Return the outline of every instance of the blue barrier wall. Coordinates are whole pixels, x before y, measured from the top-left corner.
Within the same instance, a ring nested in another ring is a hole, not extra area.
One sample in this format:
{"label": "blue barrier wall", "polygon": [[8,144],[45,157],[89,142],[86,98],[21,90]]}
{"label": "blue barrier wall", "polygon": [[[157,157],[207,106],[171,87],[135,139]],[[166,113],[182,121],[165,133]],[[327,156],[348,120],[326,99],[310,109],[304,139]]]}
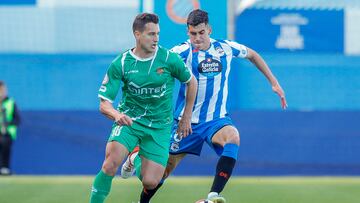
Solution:
{"label": "blue barrier wall", "polygon": [[[356,12],[344,18],[344,10],[260,9],[249,9],[236,18],[235,40],[260,52],[278,78],[286,92],[289,105],[289,111],[281,111],[278,97],[274,94],[265,78],[246,60],[235,60],[230,79],[229,92],[229,108],[233,119],[241,134],[241,144],[237,166],[234,171],[234,175],[360,175],[360,161],[357,156],[360,152],[360,128],[358,124],[360,117],[360,58],[340,55],[344,52],[344,39],[349,38],[343,25],[353,18],[353,23],[347,23],[347,31],[352,30],[353,41],[348,41],[345,47],[352,47],[353,53],[357,53],[357,36]],[[112,123],[98,112],[97,90],[109,64],[114,58],[119,48],[124,49],[133,46],[133,37],[129,27],[137,11],[133,6],[97,8],[92,6],[84,8],[80,6],[68,7],[64,6],[47,7],[25,6],[0,6],[0,26],[4,31],[0,41],[2,52],[16,54],[0,54],[0,80],[5,80],[8,85],[10,94],[16,99],[22,115],[22,124],[19,129],[18,139],[15,143],[12,164],[15,174],[96,174],[101,166],[106,142]],[[160,15],[162,31],[160,42],[168,48],[186,39],[186,25],[174,23],[165,6],[171,1],[160,0],[155,2],[154,11]],[[217,157],[208,147],[204,147],[201,159],[194,156],[186,157],[182,164],[175,170],[175,175],[213,175]],[[212,38],[225,38],[227,29],[227,3],[212,2],[201,0],[192,2],[199,2],[200,7],[208,11],[214,31]],[[176,1],[172,11],[177,15],[183,18],[192,7],[181,1]],[[22,4],[35,5],[36,0],[0,0],[0,5]],[[30,54],[28,53],[57,53],[55,54]],[[98,53],[112,53],[109,55],[102,55]]]}
{"label": "blue barrier wall", "polygon": [[[114,59],[116,55],[4,55],[0,55],[0,79],[5,80],[8,84],[11,95],[17,99],[20,107],[24,110],[93,110],[98,108],[97,91],[109,64]],[[289,109],[294,110],[360,110],[360,57],[354,57],[332,54],[262,54],[286,91],[289,102]],[[239,59],[234,61],[234,65],[231,72],[229,89],[230,93],[229,108],[236,111],[241,109],[254,110],[268,109],[275,110],[280,109],[278,98],[273,92],[267,81],[257,69],[246,60]]]}
{"label": "blue barrier wall", "polygon": [[[329,111],[325,112],[298,112],[290,111],[286,112],[268,111],[234,111],[232,117],[241,134],[241,144],[237,166],[234,171],[234,175],[360,175],[360,160],[357,156],[360,152],[360,127],[357,123],[360,119],[360,111],[346,112]],[[15,173],[22,174],[96,174],[101,166],[107,137],[110,132],[111,122],[96,111],[24,111],[23,116],[23,123],[20,129],[20,136],[15,144],[13,166]],[[195,156],[189,155],[175,171],[174,175],[210,175],[214,173],[217,156],[208,147],[204,147],[201,159]]]}
{"label": "blue barrier wall", "polygon": [[114,55],[0,55],[0,79],[6,81],[11,95],[16,99],[20,107],[24,110],[35,110],[78,109],[97,109],[98,104],[97,91],[107,70],[108,66],[115,57]]}
{"label": "blue barrier wall", "polygon": [[[229,89],[230,93],[229,106],[236,125],[240,130],[242,143],[240,150],[238,166],[235,170],[235,175],[279,175],[283,174],[306,175],[359,175],[360,163],[355,154],[359,154],[360,138],[360,127],[356,124],[360,119],[360,68],[360,58],[329,54],[325,55],[294,54],[290,55],[263,54],[286,91],[289,104],[289,111],[281,111],[278,97],[274,94],[265,78],[247,60],[236,60],[231,75]],[[109,64],[115,56],[111,55],[0,55],[0,79],[7,82],[10,94],[16,99],[21,110],[23,122],[19,130],[19,135],[14,150],[13,168],[17,174],[95,174],[101,165],[107,137],[112,123],[97,111],[98,105],[97,91]],[[208,165],[216,163],[216,155],[205,146],[202,160],[192,156],[185,159],[183,164],[176,170],[176,175],[212,175],[214,168]]]}

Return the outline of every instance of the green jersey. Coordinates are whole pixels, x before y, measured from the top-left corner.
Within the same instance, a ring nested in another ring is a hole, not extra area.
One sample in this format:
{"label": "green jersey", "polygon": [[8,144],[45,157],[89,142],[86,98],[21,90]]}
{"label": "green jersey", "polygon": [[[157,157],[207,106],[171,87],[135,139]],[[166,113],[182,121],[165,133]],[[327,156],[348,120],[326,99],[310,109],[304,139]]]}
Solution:
{"label": "green jersey", "polygon": [[99,97],[106,100],[113,102],[117,95],[122,82],[122,98],[117,109],[132,118],[133,121],[145,126],[153,128],[167,128],[171,126],[173,118],[172,109],[172,98],[175,81],[174,78],[178,79],[181,82],[186,83],[190,81],[191,77],[191,72],[177,54],[159,46],[153,57],[143,59],[138,57],[130,50],[119,55],[111,64],[99,90]]}

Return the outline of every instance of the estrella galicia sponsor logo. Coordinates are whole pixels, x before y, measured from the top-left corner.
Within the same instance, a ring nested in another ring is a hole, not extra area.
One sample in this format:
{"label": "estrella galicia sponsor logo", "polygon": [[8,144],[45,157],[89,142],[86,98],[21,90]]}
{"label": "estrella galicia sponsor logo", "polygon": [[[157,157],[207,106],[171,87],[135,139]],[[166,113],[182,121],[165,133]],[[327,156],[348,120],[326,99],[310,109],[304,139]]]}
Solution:
{"label": "estrella galicia sponsor logo", "polygon": [[166,90],[166,83],[161,86],[157,87],[141,87],[133,82],[130,82],[128,85],[128,89],[132,94],[139,95],[155,95],[162,96],[163,94]]}
{"label": "estrella galicia sponsor logo", "polygon": [[222,71],[222,65],[220,61],[211,58],[207,58],[200,63],[199,62],[198,69],[199,73],[208,77],[212,77],[218,74]]}

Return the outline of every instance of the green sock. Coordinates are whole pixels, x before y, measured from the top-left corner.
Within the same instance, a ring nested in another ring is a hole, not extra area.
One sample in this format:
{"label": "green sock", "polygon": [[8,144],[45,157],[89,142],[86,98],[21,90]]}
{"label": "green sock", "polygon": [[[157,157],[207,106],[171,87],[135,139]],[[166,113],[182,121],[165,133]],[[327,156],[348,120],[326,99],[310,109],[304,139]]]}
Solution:
{"label": "green sock", "polygon": [[105,199],[109,193],[111,188],[112,178],[113,180],[114,176],[110,176],[106,174],[101,170],[100,171],[97,175],[94,180],[91,194],[90,203],[103,203]]}
{"label": "green sock", "polygon": [[139,155],[137,155],[134,160],[134,164],[136,176],[138,177],[140,181],[142,180],[141,171],[141,159]]}

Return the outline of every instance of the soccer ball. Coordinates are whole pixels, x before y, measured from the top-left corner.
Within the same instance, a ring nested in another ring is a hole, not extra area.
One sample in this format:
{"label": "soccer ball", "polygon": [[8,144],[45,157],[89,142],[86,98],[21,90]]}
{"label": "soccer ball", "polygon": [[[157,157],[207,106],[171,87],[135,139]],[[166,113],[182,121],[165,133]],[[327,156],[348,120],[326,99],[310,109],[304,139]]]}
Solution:
{"label": "soccer ball", "polygon": [[213,201],[209,200],[202,199],[195,202],[196,203],[215,203]]}

